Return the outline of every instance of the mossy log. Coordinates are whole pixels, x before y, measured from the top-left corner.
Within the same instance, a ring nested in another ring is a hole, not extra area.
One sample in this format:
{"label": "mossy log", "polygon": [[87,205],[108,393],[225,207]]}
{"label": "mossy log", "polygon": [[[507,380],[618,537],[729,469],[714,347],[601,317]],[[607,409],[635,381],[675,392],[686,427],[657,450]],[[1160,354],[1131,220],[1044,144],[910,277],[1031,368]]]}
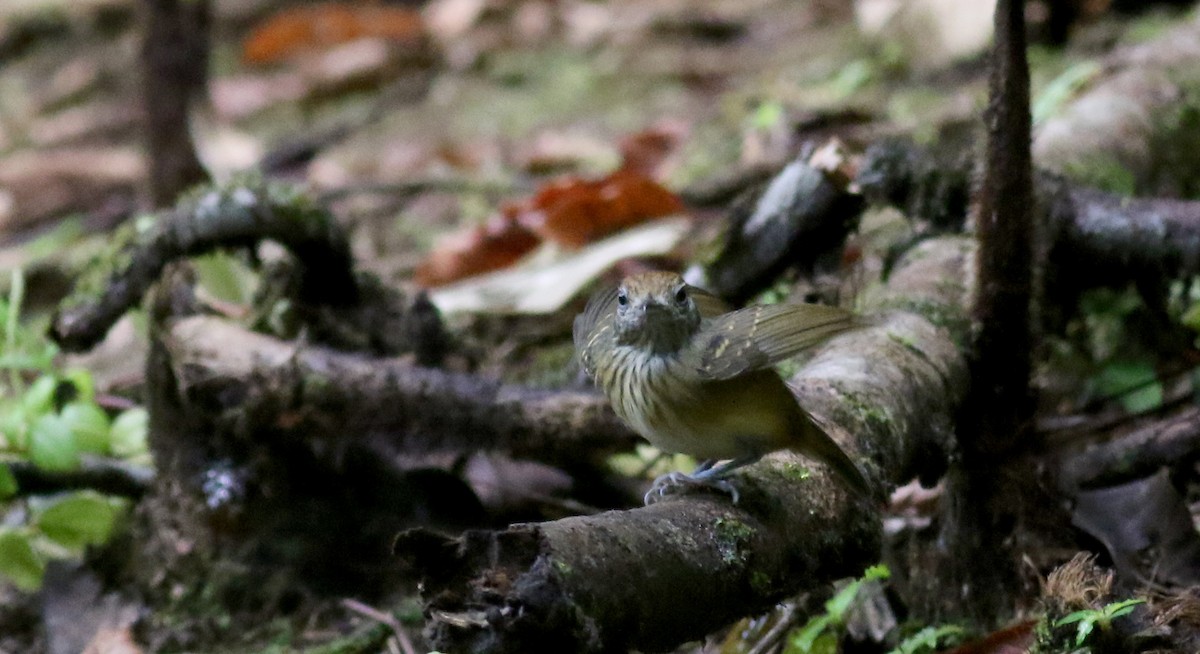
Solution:
{"label": "mossy log", "polygon": [[385,437],[389,450],[407,453],[497,451],[559,464],[571,464],[630,447],[636,438],[611,412],[603,398],[593,393],[526,389],[475,375],[419,366],[408,360],[370,358],[325,347],[299,345],[247,330],[232,322],[209,316],[189,316],[168,320],[161,337],[180,406],[198,408],[212,424],[224,426],[234,438],[253,440],[265,432],[277,439],[306,439],[318,451]]}

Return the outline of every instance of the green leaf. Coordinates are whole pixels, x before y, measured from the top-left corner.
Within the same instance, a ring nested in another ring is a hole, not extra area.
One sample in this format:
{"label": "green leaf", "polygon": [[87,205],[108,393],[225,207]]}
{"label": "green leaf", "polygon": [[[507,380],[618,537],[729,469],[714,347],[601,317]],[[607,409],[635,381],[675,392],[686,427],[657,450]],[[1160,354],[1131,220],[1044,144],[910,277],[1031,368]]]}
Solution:
{"label": "green leaf", "polygon": [[779,125],[784,120],[784,109],[781,103],[777,101],[765,101],[760,104],[754,112],[751,120],[752,124],[756,129],[765,130],[773,128]]}
{"label": "green leaf", "polygon": [[25,451],[28,447],[28,438],[29,426],[24,409],[19,406],[6,405],[0,407],[0,449],[19,451]]}
{"label": "green leaf", "polygon": [[937,627],[926,627],[901,642],[895,649],[891,650],[888,654],[918,654],[924,652],[937,652],[940,642],[946,639],[960,639],[965,632],[963,628],[953,625],[944,625]]}
{"label": "green leaf", "polygon": [[1200,302],[1192,302],[1180,317],[1180,323],[1193,331],[1200,332]]}
{"label": "green leaf", "polygon": [[789,652],[797,652],[807,654],[813,652],[814,645],[820,635],[829,627],[830,619],[829,615],[822,615],[810,619],[806,625],[800,629],[790,641]]}
{"label": "green leaf", "polygon": [[20,589],[26,591],[35,591],[41,586],[45,564],[34,550],[29,532],[0,526],[0,575],[8,578]]}
{"label": "green leaf", "polygon": [[95,404],[88,402],[72,402],[62,409],[60,416],[67,424],[73,435],[77,451],[99,454],[108,453],[109,445],[110,422],[106,413]]}
{"label": "green leaf", "polygon": [[216,252],[192,258],[191,262],[196,271],[199,285],[214,296],[224,301],[236,303],[247,303],[254,292],[254,273],[235,256],[222,252]]}
{"label": "green leaf", "polygon": [[1106,614],[1112,619],[1126,615],[1132,612],[1137,605],[1145,603],[1145,599],[1131,599],[1109,605],[1104,608]]}
{"label": "green leaf", "polygon": [[864,59],[857,59],[848,63],[837,72],[832,81],[832,87],[835,93],[842,97],[851,95],[873,81],[877,76],[877,71],[871,61]]}
{"label": "green leaf", "polygon": [[845,619],[845,615],[864,582],[863,578],[851,582],[839,591],[829,600],[825,604],[826,609],[833,621],[838,624],[844,623]]}
{"label": "green leaf", "polygon": [[1094,615],[1095,611],[1091,610],[1081,610],[1070,614],[1058,620],[1054,623],[1056,627],[1065,625],[1080,621],[1089,616]]}
{"label": "green leaf", "polygon": [[118,457],[127,458],[143,454],[148,451],[148,415],[145,409],[140,407],[136,407],[127,410],[118,415],[112,422],[109,439],[112,454]]}
{"label": "green leaf", "polygon": [[1149,385],[1122,396],[1121,401],[1123,407],[1127,412],[1136,414],[1153,410],[1161,406],[1163,402],[1163,389],[1161,383],[1153,383]]}
{"label": "green leaf", "polygon": [[92,491],[83,491],[62,498],[40,512],[36,518],[36,527],[50,539],[69,549],[81,551],[85,546],[104,543],[111,535],[115,525],[125,506],[124,502],[114,498],[109,498]]}
{"label": "green leaf", "polygon": [[1097,63],[1089,61],[1076,64],[1070,67],[1044,87],[1034,100],[1031,112],[1033,123],[1037,125],[1043,122],[1054,114],[1100,73],[1101,69]]}
{"label": "green leaf", "polygon": [[1154,409],[1161,405],[1163,400],[1162,384],[1157,381],[1157,373],[1152,363],[1148,361],[1117,360],[1111,362],[1101,370],[1094,380],[1096,391],[1101,395],[1107,397],[1117,397],[1126,411],[1134,414]]}
{"label": "green leaf", "polygon": [[74,387],[76,391],[75,400],[88,403],[93,403],[95,398],[94,381],[91,373],[84,369],[71,369],[64,372],[62,375],[63,380],[71,383]]}
{"label": "green leaf", "polygon": [[1076,644],[1078,646],[1082,645],[1093,630],[1095,625],[1095,616],[1093,615],[1086,619],[1084,619],[1079,622]]}
{"label": "green leaf", "polygon": [[17,481],[11,470],[6,464],[0,463],[0,499],[4,499],[14,496],[19,489]]}
{"label": "green leaf", "polygon": [[51,412],[54,407],[54,398],[58,382],[53,375],[42,375],[26,390],[21,401],[23,408],[32,416],[40,415]]}
{"label": "green leaf", "polygon": [[811,651],[814,654],[840,654],[840,635],[835,631],[827,630],[820,635],[813,644]]}
{"label": "green leaf", "polygon": [[5,349],[10,352],[15,349],[19,322],[19,317],[23,300],[25,285],[24,273],[22,268],[16,268],[11,271],[10,289],[4,326],[5,332]]}
{"label": "green leaf", "polygon": [[76,446],[74,435],[67,421],[57,414],[46,414],[37,419],[32,425],[30,434],[29,457],[34,464],[43,469],[51,471],[63,471],[77,468],[79,461],[79,453]]}
{"label": "green leaf", "polygon": [[890,578],[890,570],[886,564],[880,563],[870,567],[864,572],[863,579],[868,581],[875,580],[886,580]]}

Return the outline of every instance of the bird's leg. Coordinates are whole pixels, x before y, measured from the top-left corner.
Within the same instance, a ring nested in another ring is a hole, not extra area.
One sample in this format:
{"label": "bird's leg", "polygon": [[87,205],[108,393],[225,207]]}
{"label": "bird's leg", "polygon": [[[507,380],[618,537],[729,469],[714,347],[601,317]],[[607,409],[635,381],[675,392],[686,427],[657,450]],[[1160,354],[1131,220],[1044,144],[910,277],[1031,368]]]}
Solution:
{"label": "bird's leg", "polygon": [[762,454],[756,454],[739,457],[715,466],[713,460],[703,461],[691,475],[680,472],[674,472],[658,477],[644,497],[647,506],[661,499],[678,487],[706,487],[715,489],[729,494],[734,504],[738,503],[740,494],[734,485],[724,478],[734,470],[762,459]]}
{"label": "bird's leg", "polygon": [[719,480],[727,476],[735,470],[742,467],[755,463],[764,456],[760,453],[756,453],[743,456],[730,460],[724,462],[719,465],[709,467],[702,470],[698,468],[692,477],[697,480]]}
{"label": "bird's leg", "polygon": [[690,475],[695,477],[712,468],[716,464],[717,460],[713,459],[707,459],[700,462]]}

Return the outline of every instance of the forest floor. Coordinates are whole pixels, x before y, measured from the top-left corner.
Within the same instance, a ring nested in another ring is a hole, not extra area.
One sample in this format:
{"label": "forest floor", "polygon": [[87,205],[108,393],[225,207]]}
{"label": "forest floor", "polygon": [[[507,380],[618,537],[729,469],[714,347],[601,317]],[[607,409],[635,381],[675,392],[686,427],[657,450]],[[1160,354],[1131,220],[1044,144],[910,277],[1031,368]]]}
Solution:
{"label": "forest floor", "polygon": [[[190,128],[204,166],[218,180],[267,161],[273,177],[301,182],[329,202],[348,230],[357,265],[407,289],[429,252],[445,246],[440,238],[493,217],[501,203],[528,196],[563,175],[599,178],[622,165],[622,140],[648,134],[669,143],[653,176],[669,189],[681,193],[733,172],[781,165],[835,135],[852,150],[888,136],[905,136],[923,144],[978,140],[986,94],[987,2],[972,12],[912,28],[891,27],[872,36],[847,3],[774,0],[610,0],[605,2],[518,0],[434,0],[419,11],[394,4],[395,14],[354,19],[364,37],[335,43],[249,40],[293,4],[279,0],[215,1],[209,94],[194,107]],[[134,0],[27,0],[0,5],[0,288],[10,290],[8,270],[25,269],[27,318],[43,320],[82,264],[104,244],[111,227],[146,207],[138,73],[139,24]],[[461,367],[541,388],[576,383],[577,370],[568,366],[570,309],[549,318],[448,315],[449,324],[469,345]],[[309,597],[279,599],[296,613],[256,616],[258,626],[237,631],[213,616],[195,634],[137,635],[140,640],[193,651],[246,651],[326,641],[380,617],[364,604]],[[1191,17],[1153,10],[1133,18],[1108,13],[1079,25],[1065,48],[1036,44],[1030,51],[1035,120],[1065,103],[1075,88],[1070,77],[1120,47],[1148,42]],[[63,569],[36,597],[0,582],[0,651],[77,652],[97,635],[68,630],[66,617],[102,595],[82,577]],[[145,383],[144,317],[125,320],[95,351],[66,360],[92,372],[98,393],[138,399]],[[231,305],[248,304],[256,287],[238,257],[211,255],[196,264],[209,297]],[[716,645],[723,652],[738,652],[770,626],[761,620],[742,624]],[[568,511],[576,505],[563,501],[551,508],[491,514],[480,526]],[[392,599],[387,604],[408,606],[402,625],[418,640],[421,617],[415,600]],[[137,651],[128,629],[107,636],[131,648],[88,651]],[[1089,180],[1125,179],[1107,169],[1081,172]],[[706,208],[700,220],[719,226],[720,211]],[[624,460],[624,470],[642,466],[647,455]],[[118,613],[145,610],[128,597]],[[151,629],[170,630],[170,621],[159,618]],[[1101,318],[1122,310],[1102,306]]]}

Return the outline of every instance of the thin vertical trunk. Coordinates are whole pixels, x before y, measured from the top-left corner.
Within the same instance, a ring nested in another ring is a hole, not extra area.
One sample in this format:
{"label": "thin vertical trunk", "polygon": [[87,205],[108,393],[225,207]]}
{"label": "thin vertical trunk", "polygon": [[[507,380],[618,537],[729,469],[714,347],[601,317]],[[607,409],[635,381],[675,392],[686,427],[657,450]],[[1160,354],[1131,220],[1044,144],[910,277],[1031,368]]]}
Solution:
{"label": "thin vertical trunk", "polygon": [[973,313],[975,336],[970,363],[972,385],[958,425],[962,461],[950,475],[951,507],[948,522],[958,574],[957,584],[970,612],[982,623],[994,622],[1012,609],[1016,591],[1015,558],[1011,550],[1013,528],[1018,524],[1022,483],[1019,474],[1005,465],[1025,444],[1033,405],[1029,384],[1033,341],[1031,325],[1031,293],[1033,285],[1034,219],[1030,143],[1029,77],[1026,56],[1023,0],[998,0],[995,12],[995,38],[991,57],[990,96],[985,116],[988,139],[983,176],[976,200],[975,228],[979,245]]}
{"label": "thin vertical trunk", "polygon": [[189,129],[188,112],[190,103],[206,90],[209,53],[209,26],[211,13],[209,0],[142,0],[144,35],[141,54],[146,141],[149,160],[151,199],[157,208],[172,205],[180,192],[208,178],[197,157]]}

